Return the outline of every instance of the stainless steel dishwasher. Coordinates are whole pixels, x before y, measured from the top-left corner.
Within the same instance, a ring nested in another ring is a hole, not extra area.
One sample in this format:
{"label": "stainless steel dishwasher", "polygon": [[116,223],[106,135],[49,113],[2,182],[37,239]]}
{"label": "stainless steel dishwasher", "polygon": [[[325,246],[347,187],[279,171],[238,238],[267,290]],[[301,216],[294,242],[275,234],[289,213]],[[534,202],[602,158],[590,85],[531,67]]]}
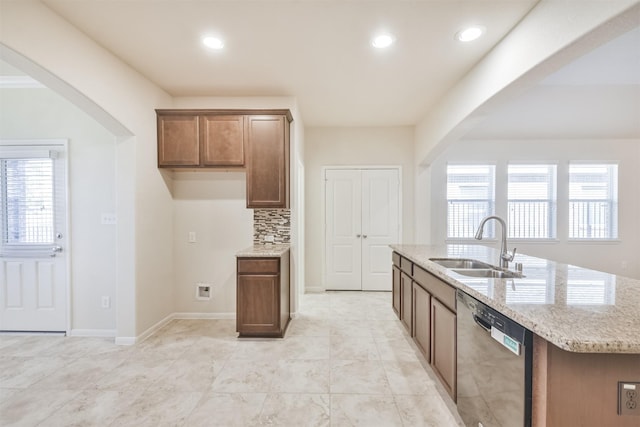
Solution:
{"label": "stainless steel dishwasher", "polygon": [[531,426],[532,361],[532,332],[510,319],[463,292],[458,289],[457,294],[457,403],[458,411],[466,426],[471,427],[502,427]]}

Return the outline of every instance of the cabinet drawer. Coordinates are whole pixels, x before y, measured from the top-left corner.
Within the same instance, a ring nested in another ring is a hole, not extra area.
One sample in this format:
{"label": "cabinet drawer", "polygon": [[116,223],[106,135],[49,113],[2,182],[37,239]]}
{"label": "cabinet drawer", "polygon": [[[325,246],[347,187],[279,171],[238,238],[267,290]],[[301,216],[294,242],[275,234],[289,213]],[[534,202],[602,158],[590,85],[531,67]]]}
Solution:
{"label": "cabinet drawer", "polygon": [[237,274],[279,274],[279,258],[243,258],[237,260]]}
{"label": "cabinet drawer", "polygon": [[456,293],[455,288],[439,279],[421,268],[417,266],[414,269],[414,280],[428,292],[455,313],[456,311]]}
{"label": "cabinet drawer", "polygon": [[411,276],[413,276],[413,263],[410,261],[402,257],[400,257],[400,268],[406,273]]}
{"label": "cabinet drawer", "polygon": [[400,260],[401,258],[399,254],[395,252],[393,252],[392,255],[392,263],[397,266],[400,267]]}

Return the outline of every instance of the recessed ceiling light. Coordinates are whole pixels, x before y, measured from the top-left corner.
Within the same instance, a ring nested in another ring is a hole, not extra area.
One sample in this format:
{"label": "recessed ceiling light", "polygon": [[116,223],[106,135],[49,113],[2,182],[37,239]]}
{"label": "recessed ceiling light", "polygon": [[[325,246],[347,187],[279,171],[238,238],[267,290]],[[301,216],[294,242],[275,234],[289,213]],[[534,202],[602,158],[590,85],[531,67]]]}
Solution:
{"label": "recessed ceiling light", "polygon": [[382,35],[375,36],[372,41],[372,45],[373,47],[381,49],[389,47],[393,42],[394,41],[392,36],[387,34],[380,34]]}
{"label": "recessed ceiling light", "polygon": [[212,49],[221,49],[225,46],[222,40],[218,38],[209,36],[203,38],[202,41],[204,45]]}
{"label": "recessed ceiling light", "polygon": [[485,28],[480,26],[473,26],[460,31],[456,33],[456,39],[463,42],[467,42],[475,40],[481,36],[485,32]]}

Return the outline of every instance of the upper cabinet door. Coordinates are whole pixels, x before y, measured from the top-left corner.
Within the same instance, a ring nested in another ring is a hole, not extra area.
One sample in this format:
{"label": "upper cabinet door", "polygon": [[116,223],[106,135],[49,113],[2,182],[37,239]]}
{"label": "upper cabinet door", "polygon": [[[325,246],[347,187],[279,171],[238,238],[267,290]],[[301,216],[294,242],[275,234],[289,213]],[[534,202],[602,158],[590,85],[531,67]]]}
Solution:
{"label": "upper cabinet door", "polygon": [[247,171],[247,208],[289,208],[288,190],[289,182],[289,125],[287,118],[282,115],[256,115],[247,117],[248,146]]}
{"label": "upper cabinet door", "polygon": [[244,166],[245,162],[245,149],[246,145],[244,135],[244,116],[238,115],[205,115],[200,117],[200,121],[202,141],[202,166]]}
{"label": "upper cabinet door", "polygon": [[158,166],[198,166],[200,162],[199,135],[199,128],[198,117],[194,115],[184,115],[177,114],[173,115],[159,115],[157,119],[158,133]]}

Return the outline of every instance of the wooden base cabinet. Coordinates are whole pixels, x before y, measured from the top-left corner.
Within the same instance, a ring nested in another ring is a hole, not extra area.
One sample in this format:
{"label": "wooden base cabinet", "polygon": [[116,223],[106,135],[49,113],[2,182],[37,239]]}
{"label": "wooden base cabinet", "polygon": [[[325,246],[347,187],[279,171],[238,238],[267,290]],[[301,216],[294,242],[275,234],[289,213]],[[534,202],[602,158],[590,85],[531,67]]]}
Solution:
{"label": "wooden base cabinet", "polygon": [[289,253],[287,253],[281,257],[267,257],[263,258],[247,257],[238,257],[237,262],[237,331],[240,337],[283,337],[290,319]]}
{"label": "wooden base cabinet", "polygon": [[413,286],[413,327],[414,341],[424,356],[427,362],[431,362],[431,295],[414,281]]}
{"label": "wooden base cabinet", "polygon": [[432,297],[431,302],[431,366],[440,379],[442,384],[454,401],[456,400],[456,384],[457,380],[456,373],[457,364],[456,341],[456,315],[439,301]]}
{"label": "wooden base cabinet", "polygon": [[618,415],[618,392],[619,382],[640,382],[640,354],[604,353],[578,353],[565,351],[534,334],[533,351],[533,400],[532,427],[576,426],[585,427],[640,427],[640,415]]}

